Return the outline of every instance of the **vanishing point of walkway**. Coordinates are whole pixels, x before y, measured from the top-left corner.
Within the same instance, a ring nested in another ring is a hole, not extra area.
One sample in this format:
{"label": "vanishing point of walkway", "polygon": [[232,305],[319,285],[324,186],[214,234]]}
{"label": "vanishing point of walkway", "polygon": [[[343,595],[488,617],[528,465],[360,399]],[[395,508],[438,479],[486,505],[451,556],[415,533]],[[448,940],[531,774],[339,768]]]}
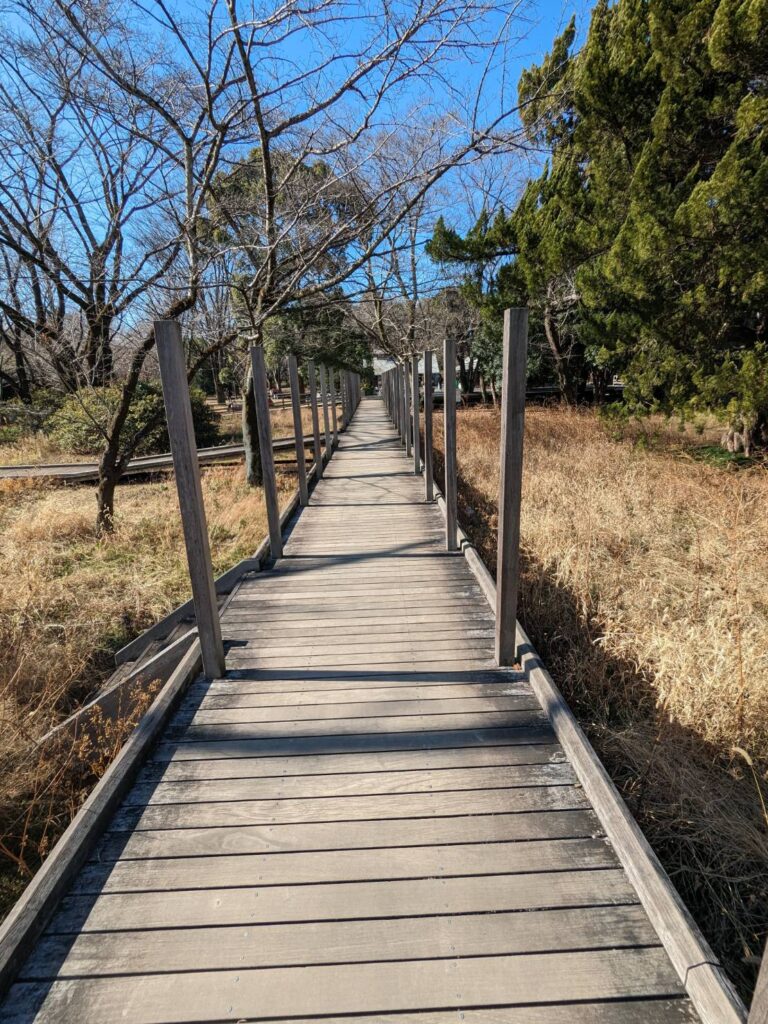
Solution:
{"label": "vanishing point of walkway", "polygon": [[300,518],[275,569],[245,581],[226,611],[227,678],[193,684],[169,728],[23,969],[0,1013],[7,1024],[36,1020],[60,1024],[277,1020],[409,1024],[656,1024],[697,1020],[678,978],[528,685],[512,671],[493,668],[493,616],[463,557],[443,551],[443,517],[424,495],[378,401],[364,401]]}

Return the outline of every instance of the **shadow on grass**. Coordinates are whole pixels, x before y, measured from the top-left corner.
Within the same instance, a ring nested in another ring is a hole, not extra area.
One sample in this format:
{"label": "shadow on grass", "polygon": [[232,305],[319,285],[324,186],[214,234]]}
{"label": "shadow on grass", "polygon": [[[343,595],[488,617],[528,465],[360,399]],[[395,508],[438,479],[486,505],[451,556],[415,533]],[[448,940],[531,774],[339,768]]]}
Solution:
{"label": "shadow on grass", "polygon": [[[742,763],[734,765],[732,751],[707,743],[693,730],[670,721],[659,701],[651,676],[605,648],[601,621],[588,602],[558,581],[553,571],[522,551],[519,618],[684,901],[749,1006],[766,937],[768,914],[768,834],[755,779]],[[492,574],[496,570],[497,506],[459,474],[458,518]],[[434,451],[435,479],[441,487],[445,481],[442,452]]]}

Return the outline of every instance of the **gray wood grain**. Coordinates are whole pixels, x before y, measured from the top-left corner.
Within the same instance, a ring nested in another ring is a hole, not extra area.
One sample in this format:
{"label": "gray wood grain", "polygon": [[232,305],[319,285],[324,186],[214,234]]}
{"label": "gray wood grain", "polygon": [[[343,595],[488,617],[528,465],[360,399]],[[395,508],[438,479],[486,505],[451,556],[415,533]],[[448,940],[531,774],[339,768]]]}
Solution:
{"label": "gray wood grain", "polygon": [[258,436],[262,469],[264,494],[267,517],[270,554],[273,559],[281,558],[283,551],[279,504],[275,474],[272,440],[271,421],[267,380],[262,346],[255,346],[250,349],[252,368],[252,382],[256,407]]}
{"label": "gray wood grain", "polygon": [[313,464],[315,468],[317,480],[321,479],[323,474],[323,463],[320,430],[317,385],[318,386],[316,370],[314,360],[309,359],[307,363],[308,385],[311,409],[313,440]]}
{"label": "gray wood grain", "polygon": [[660,997],[681,994],[680,985],[662,949],[635,948],[631,949],[487,957],[307,967],[300,968],[300,985],[294,967],[144,976],[140,985],[131,977],[66,980],[51,982],[42,1021],[106,1021],[126,1017],[137,1024],[179,1021],[179,1005],[186,1006],[185,1020],[191,1022],[247,1019],[258,1006],[260,1018],[358,1013],[362,1010],[380,1014],[433,1008],[437,1004],[464,1009],[509,1003],[520,1005],[555,1003],[569,997],[578,1001],[633,998],[642,993]]}
{"label": "gray wood grain", "polygon": [[326,461],[331,458],[332,450],[332,439],[330,413],[330,400],[328,376],[328,372],[325,365],[320,365],[319,370],[320,389],[322,404],[324,441],[326,453]]}
{"label": "gray wood grain", "polygon": [[424,451],[423,458],[424,466],[425,498],[426,502],[432,502],[434,498],[433,457],[433,401],[432,356],[431,350],[425,350],[423,354],[424,366]]}
{"label": "gray wood grain", "polygon": [[444,342],[443,385],[444,460],[445,473],[444,492],[446,510],[445,525],[445,548],[450,552],[458,550],[457,519],[457,472],[456,449],[456,382],[455,378],[456,356],[455,339],[447,336]]}
{"label": "gray wood grain", "polygon": [[500,665],[513,665],[516,659],[516,632],[519,573],[520,520],[521,508],[524,418],[525,406],[528,312],[526,308],[506,309],[504,316],[501,429],[500,460],[498,547],[497,560],[496,657]]}
{"label": "gray wood grain", "polygon": [[295,443],[295,449],[300,500],[301,506],[306,506],[309,500],[302,420],[301,415],[301,401],[297,360],[294,354],[290,353],[288,357],[288,364]]}
{"label": "gray wood grain", "polygon": [[421,447],[419,417],[420,393],[419,386],[418,355],[413,355],[411,362],[412,375],[411,386],[412,427],[414,474],[419,476],[422,470],[421,465]]}
{"label": "gray wood grain", "polygon": [[177,321],[156,321],[154,327],[170,443],[173,459],[193,600],[205,674],[211,678],[223,675],[225,668],[224,652],[216,591],[213,575],[206,518],[200,478],[181,330]]}
{"label": "gray wood grain", "polygon": [[511,913],[481,914],[370,921],[324,921],[282,926],[278,929],[267,926],[125,932],[102,935],[82,934],[70,944],[70,937],[50,936],[41,944],[23,974],[29,979],[107,975],[115,963],[123,964],[126,975],[150,974],[161,963],[167,971],[207,970],[331,963],[351,963],[369,960],[414,960],[432,957],[477,956],[560,950],[615,948],[656,945],[656,938],[641,908],[635,905]]}

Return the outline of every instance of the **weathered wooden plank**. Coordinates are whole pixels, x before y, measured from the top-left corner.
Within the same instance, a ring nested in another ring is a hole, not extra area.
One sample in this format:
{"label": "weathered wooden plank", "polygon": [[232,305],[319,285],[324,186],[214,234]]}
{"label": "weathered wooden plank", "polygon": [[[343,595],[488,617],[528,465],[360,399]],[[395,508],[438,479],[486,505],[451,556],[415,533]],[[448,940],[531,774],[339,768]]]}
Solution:
{"label": "weathered wooden plank", "polygon": [[110,894],[96,896],[67,896],[49,928],[49,934],[177,927],[200,927],[323,920],[368,919],[474,912],[487,912],[634,903],[636,898],[621,869],[598,868],[582,871],[395,880],[391,881],[294,885]]}
{"label": "weathered wooden plank", "polygon": [[376,717],[387,717],[420,714],[431,715],[512,711],[537,711],[540,707],[531,693],[523,696],[483,696],[441,699],[437,697],[430,700],[410,699],[398,699],[375,701],[355,701],[347,703],[315,704],[301,706],[253,707],[237,707],[190,709],[189,725],[231,724],[291,721],[325,721],[329,720]]}
{"label": "weathered wooden plank", "polygon": [[337,692],[342,700],[347,691],[355,692],[391,688],[395,693],[414,688],[427,700],[435,688],[447,687],[446,697],[462,691],[456,687],[466,687],[468,692],[490,692],[530,693],[529,684],[518,675],[503,676],[496,672],[459,673],[445,672],[419,672],[353,673],[326,671],[307,673],[284,673],[279,669],[272,671],[255,669],[232,670],[226,678],[215,680],[202,680],[188,691],[194,697],[238,695],[246,698],[250,695],[283,696],[288,702],[299,699],[298,694],[326,694]]}
{"label": "weathered wooden plank", "polygon": [[126,975],[152,974],[160,964],[165,972],[333,963],[440,958],[658,945],[656,936],[639,905],[525,912],[366,921],[324,921],[282,926],[278,929],[267,926],[147,931],[80,935],[72,942],[69,936],[49,936],[24,968],[22,977],[29,980],[62,977],[98,976],[113,973],[117,963]]}
{"label": "weathered wooden plank", "polygon": [[294,885],[522,873],[572,870],[574,862],[582,869],[615,868],[618,863],[608,844],[602,839],[570,839],[558,841],[520,842],[389,849],[204,857],[164,858],[153,860],[129,860],[89,866],[81,873],[72,891],[75,895],[128,892],[143,892],[252,886]]}
{"label": "weathered wooden plank", "polygon": [[136,785],[123,806],[130,806],[243,800],[301,798],[427,792],[435,792],[505,788],[524,786],[573,785],[576,781],[572,769],[565,763],[545,764],[497,768],[493,767],[463,769],[427,770],[289,777],[281,779],[269,778],[233,778],[188,782],[147,782]]}
{"label": "weathered wooden plank", "polygon": [[526,841],[532,840],[594,837],[601,834],[599,823],[591,810],[577,809],[477,816],[469,814],[443,818],[390,819],[383,830],[379,821],[365,821],[247,826],[234,825],[221,828],[163,829],[147,832],[111,832],[105,835],[93,857],[97,862],[146,858],[215,856],[224,854],[279,853],[287,851],[414,847],[427,845],[465,843],[469,834],[475,842]]}
{"label": "weathered wooden plank", "polygon": [[315,776],[345,774],[374,774],[390,772],[439,771],[446,769],[564,763],[564,756],[557,744],[520,745],[477,747],[460,747],[443,750],[413,750],[365,753],[305,755],[247,758],[212,758],[201,761],[176,760],[149,763],[142,772],[141,780],[174,782],[201,779],[276,778],[287,776]]}
{"label": "weathered wooden plank", "polygon": [[231,686],[225,691],[218,690],[215,682],[206,690],[197,690],[185,701],[185,706],[198,701],[201,709],[260,707],[297,707],[311,705],[341,704],[395,700],[417,700],[422,701],[478,698],[504,695],[529,696],[532,692],[525,682],[474,683],[422,684],[414,687],[403,684],[398,686],[355,688],[350,684],[349,688],[303,690],[296,693],[288,692],[260,693],[256,688],[249,690],[247,684],[241,687]]}
{"label": "weathered wooden plank", "polygon": [[227,801],[195,804],[148,805],[138,808],[122,807],[115,816],[112,827],[119,830],[134,829],[138,830],[211,827],[321,821],[345,821],[375,819],[381,822],[391,818],[444,816],[463,814],[492,814],[541,810],[564,810],[588,807],[580,788],[567,785],[553,785],[501,789],[448,792],[393,794],[297,799],[269,799],[232,802]]}
{"label": "weathered wooden plank", "polygon": [[323,736],[327,737],[397,732],[401,733],[433,731],[437,728],[471,730],[493,728],[509,728],[528,729],[546,724],[546,716],[540,711],[505,711],[493,712],[432,715],[428,714],[375,717],[360,719],[342,719],[326,720],[321,723],[281,721],[277,723],[266,722],[218,725],[182,726],[168,729],[168,738],[178,738],[180,742],[221,741],[259,737],[287,740],[296,737]]}
{"label": "weathered wooden plank", "polygon": [[166,740],[159,744],[155,752],[155,760],[161,761],[172,756],[179,760],[218,757],[234,758],[289,754],[349,753],[357,751],[377,751],[419,749],[440,749],[448,747],[518,743],[525,744],[554,741],[554,734],[548,722],[532,726],[514,728],[499,726],[495,728],[472,726],[465,728],[435,728],[412,732],[351,733],[342,736],[325,734],[313,736],[224,739],[204,741],[177,742]]}
{"label": "weathered wooden plank", "polygon": [[[566,1000],[622,999],[648,995],[665,996],[682,994],[680,984],[662,949],[636,948],[619,950],[340,965],[301,968],[300,984],[293,967],[144,976],[140,985],[131,976],[51,982],[42,1021],[102,1021],[126,1017],[136,1024],[178,1021],[181,1006],[188,1022],[247,1019],[257,1006],[260,1018],[369,1012],[382,1013],[451,1007],[471,1008],[510,1002],[520,1004],[546,1004]],[[26,1014],[39,996],[35,985],[17,985],[14,995]]]}

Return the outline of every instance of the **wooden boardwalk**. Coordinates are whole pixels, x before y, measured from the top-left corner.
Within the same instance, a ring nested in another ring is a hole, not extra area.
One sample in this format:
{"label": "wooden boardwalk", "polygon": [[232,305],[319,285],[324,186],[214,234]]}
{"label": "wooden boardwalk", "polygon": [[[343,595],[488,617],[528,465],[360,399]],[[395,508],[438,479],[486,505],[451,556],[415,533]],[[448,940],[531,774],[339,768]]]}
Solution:
{"label": "wooden boardwalk", "polygon": [[0,1010],[3,1022],[165,1022],[307,1020],[441,1024],[653,1024],[698,1021],[679,979],[529,686],[518,673],[493,667],[493,615],[463,556],[444,552],[444,524],[437,507],[423,503],[423,491],[378,401],[363,402],[274,568],[243,583],[222,620],[228,645],[226,678],[194,684],[70,893],[65,897]]}

